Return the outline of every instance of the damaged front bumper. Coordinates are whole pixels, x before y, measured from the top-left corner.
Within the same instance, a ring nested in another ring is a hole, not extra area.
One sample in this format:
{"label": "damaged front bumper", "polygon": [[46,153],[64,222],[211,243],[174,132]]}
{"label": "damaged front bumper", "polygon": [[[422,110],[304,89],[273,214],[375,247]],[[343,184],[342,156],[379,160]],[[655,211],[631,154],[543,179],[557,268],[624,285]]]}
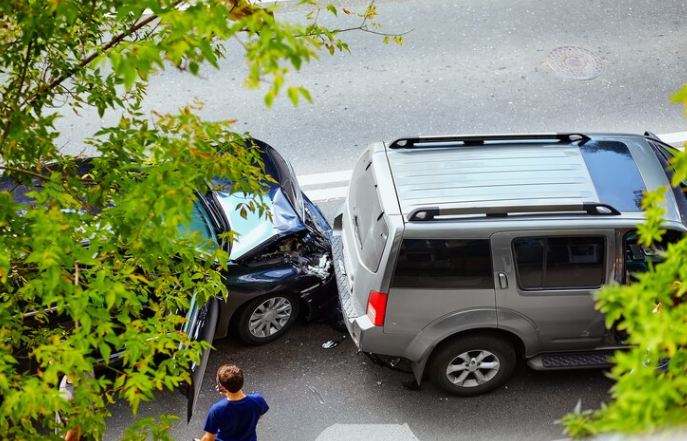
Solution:
{"label": "damaged front bumper", "polygon": [[338,298],[336,284],[334,280],[334,274],[331,243],[332,229],[328,222],[317,206],[303,193],[306,223],[311,231],[309,236],[318,243],[313,245],[308,255],[304,256],[305,264],[302,268],[304,274],[317,277],[321,282],[301,291],[301,297],[305,308],[304,315],[307,320],[311,320],[319,315],[322,310],[334,304]]}

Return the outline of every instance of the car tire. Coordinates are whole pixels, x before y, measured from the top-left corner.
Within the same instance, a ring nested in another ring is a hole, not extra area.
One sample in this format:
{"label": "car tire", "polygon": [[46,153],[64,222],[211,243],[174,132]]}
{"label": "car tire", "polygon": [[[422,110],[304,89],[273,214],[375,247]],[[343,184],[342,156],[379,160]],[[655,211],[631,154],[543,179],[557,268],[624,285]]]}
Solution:
{"label": "car tire", "polygon": [[300,307],[298,300],[293,295],[285,294],[272,294],[252,300],[243,308],[238,321],[238,335],[243,342],[250,345],[259,345],[271,342],[280,337],[291,327],[297,318]]}
{"label": "car tire", "polygon": [[516,364],[516,355],[513,346],[505,340],[491,336],[479,336],[475,335],[456,339],[443,346],[439,347],[433,357],[429,367],[430,379],[436,386],[451,394],[462,396],[469,396],[478,395],[493,390],[505,382],[511,376]]}

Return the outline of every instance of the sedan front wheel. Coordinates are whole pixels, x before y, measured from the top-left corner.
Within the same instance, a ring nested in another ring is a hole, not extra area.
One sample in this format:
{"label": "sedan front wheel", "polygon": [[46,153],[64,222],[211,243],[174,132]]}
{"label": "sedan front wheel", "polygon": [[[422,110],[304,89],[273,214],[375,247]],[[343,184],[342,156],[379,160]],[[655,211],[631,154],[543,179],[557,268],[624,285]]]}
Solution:
{"label": "sedan front wheel", "polygon": [[238,331],[240,339],[247,344],[254,345],[264,344],[272,341],[278,338],[286,332],[293,324],[298,316],[299,308],[299,303],[292,296],[285,294],[274,294],[268,296],[255,299],[248,304],[241,314],[238,326]]}

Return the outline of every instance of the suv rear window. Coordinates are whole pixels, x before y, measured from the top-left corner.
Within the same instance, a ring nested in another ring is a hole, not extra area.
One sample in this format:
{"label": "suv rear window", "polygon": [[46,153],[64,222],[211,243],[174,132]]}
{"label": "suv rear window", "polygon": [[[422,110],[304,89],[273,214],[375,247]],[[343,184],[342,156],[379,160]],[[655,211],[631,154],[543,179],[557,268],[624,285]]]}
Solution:
{"label": "suv rear window", "polygon": [[381,207],[377,196],[376,185],[374,178],[369,151],[367,151],[360,158],[353,171],[351,182],[356,184],[350,187],[352,192],[349,196],[350,209],[355,239],[360,250],[361,259],[364,265],[373,272],[377,271],[388,237],[388,227],[384,219],[384,213]]}
{"label": "suv rear window", "polygon": [[521,288],[527,290],[586,288],[600,287],[604,280],[605,238],[601,237],[530,237],[514,239],[513,244],[518,281]]}
{"label": "suv rear window", "polygon": [[401,246],[394,276],[391,283],[392,287],[436,289],[494,289],[494,284],[489,239],[405,239]]}

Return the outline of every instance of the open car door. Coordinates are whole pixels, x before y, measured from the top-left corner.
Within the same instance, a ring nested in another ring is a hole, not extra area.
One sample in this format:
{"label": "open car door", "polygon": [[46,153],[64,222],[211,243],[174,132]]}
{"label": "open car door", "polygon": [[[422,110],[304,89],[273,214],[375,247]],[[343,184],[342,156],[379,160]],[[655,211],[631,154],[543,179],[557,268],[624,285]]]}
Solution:
{"label": "open car door", "polygon": [[[188,319],[186,332],[191,335],[194,340],[205,341],[212,343],[216,328],[219,312],[219,308],[217,300],[213,298],[200,308],[197,303],[193,300],[187,316]],[[187,423],[190,421],[201,389],[203,379],[208,362],[211,349],[207,348],[203,353],[200,360],[200,364],[194,364],[190,367],[191,375],[191,382],[186,389],[187,399]]]}

